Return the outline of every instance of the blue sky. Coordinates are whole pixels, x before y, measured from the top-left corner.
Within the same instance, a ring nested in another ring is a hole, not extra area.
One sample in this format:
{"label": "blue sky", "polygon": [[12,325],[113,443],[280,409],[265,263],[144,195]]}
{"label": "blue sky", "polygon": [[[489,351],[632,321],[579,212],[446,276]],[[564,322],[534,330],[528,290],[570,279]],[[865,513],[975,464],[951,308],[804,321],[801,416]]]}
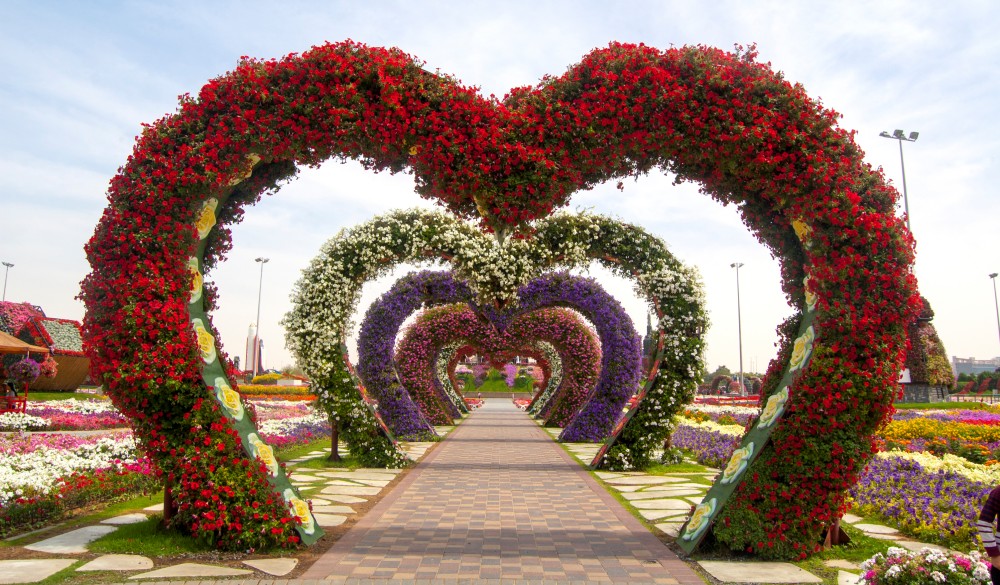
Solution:
{"label": "blue sky", "polygon": [[[997,237],[1000,131],[997,113],[1000,8],[992,2],[517,2],[226,2],[1,1],[0,8],[0,259],[12,263],[6,300],[33,302],[55,317],[82,318],[83,308],[74,298],[88,269],[83,250],[106,203],[107,182],[125,161],[142,126],[175,110],[178,94],[195,93],[205,82],[232,69],[241,55],[273,59],[327,41],[351,39],[373,45],[396,46],[487,94],[504,95],[510,87],[535,84],[544,74],[558,75],[588,52],[611,41],[642,42],[656,47],[701,43],[725,48],[756,43],[761,58],[842,115],[841,127],[854,130],[868,160],[902,188],[898,142],[878,137],[880,130],[920,131],[919,141],[904,146],[911,220],[917,243],[916,275],[937,314],[934,322],[950,355],[985,358],[1000,355],[990,272],[1000,271]],[[278,321],[288,309],[291,287],[321,244],[340,229],[396,208],[428,204],[414,195],[409,175],[365,174],[358,165],[330,163],[318,170],[304,169],[298,180],[253,208],[234,230],[234,251],[210,277],[219,284],[223,304],[215,318],[229,353],[241,355],[247,328],[257,313],[258,255],[271,258],[264,271],[261,324],[269,367],[290,363]],[[734,212],[697,193],[696,186],[673,187],[667,177],[653,176],[626,183],[624,194],[609,185],[576,195],[570,204],[640,224],[665,240],[680,259],[699,268],[704,278],[712,324],[708,337],[708,365],[738,367],[736,281],[731,262],[745,263],[740,273],[744,368],[762,370],[774,353],[775,327],[790,312],[779,289],[777,264],[747,231]],[[594,272],[644,326],[644,310],[628,283]],[[390,286],[393,278],[367,285],[361,307]]]}

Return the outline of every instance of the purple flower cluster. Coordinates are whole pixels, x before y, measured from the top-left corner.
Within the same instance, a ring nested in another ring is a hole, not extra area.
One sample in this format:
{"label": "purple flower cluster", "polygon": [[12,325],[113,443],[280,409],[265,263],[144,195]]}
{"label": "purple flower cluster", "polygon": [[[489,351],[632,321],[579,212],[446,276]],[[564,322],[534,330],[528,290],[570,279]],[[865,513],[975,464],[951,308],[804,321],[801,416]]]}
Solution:
{"label": "purple flower cluster", "polygon": [[560,436],[563,441],[598,441],[609,435],[628,400],[639,387],[641,344],[631,320],[619,303],[594,280],[559,272],[540,276],[520,289],[518,306],[505,310],[490,306],[478,306],[474,304],[468,287],[447,272],[422,271],[405,276],[367,310],[358,341],[359,362],[358,373],[379,404],[379,410],[393,432],[404,438],[424,436],[434,432],[410,396],[399,382],[392,366],[392,357],[398,331],[408,316],[421,307],[468,301],[476,312],[486,317],[503,332],[517,316],[542,308],[561,306],[576,310],[593,323],[600,339],[602,349],[601,376],[596,387],[582,408],[573,418]]}
{"label": "purple flower cluster", "polygon": [[639,386],[641,362],[641,342],[630,318],[619,303],[593,279],[578,277],[565,272],[543,274],[520,289],[518,313],[545,307],[561,306],[577,310],[594,325],[601,341],[602,357],[601,377],[590,398],[558,437],[566,442],[599,441],[608,436],[623,413],[623,408]]}
{"label": "purple flower cluster", "polygon": [[876,514],[891,520],[904,532],[930,542],[938,542],[954,546],[962,545],[977,548],[975,526],[979,511],[993,486],[982,482],[974,481],[954,472],[944,471],[928,472],[917,462],[897,457],[872,459],[856,486],[851,487],[850,494],[858,508],[865,514]]}
{"label": "purple flower cluster", "polygon": [[450,272],[420,271],[403,276],[391,289],[371,305],[365,315],[360,332],[358,342],[359,361],[358,374],[379,405],[379,412],[391,430],[398,436],[405,439],[427,438],[436,434],[408,393],[399,382],[392,366],[396,337],[403,323],[410,315],[424,306],[445,304],[468,301],[471,294],[466,284],[453,278]]}
{"label": "purple flower cluster", "polygon": [[679,424],[671,437],[671,446],[689,451],[697,462],[703,465],[720,468],[731,458],[732,454],[739,446],[741,437],[708,430],[685,424]]}
{"label": "purple flower cluster", "polygon": [[40,364],[31,358],[25,358],[7,367],[7,373],[9,377],[15,381],[18,385],[23,386],[34,383],[40,375]]}

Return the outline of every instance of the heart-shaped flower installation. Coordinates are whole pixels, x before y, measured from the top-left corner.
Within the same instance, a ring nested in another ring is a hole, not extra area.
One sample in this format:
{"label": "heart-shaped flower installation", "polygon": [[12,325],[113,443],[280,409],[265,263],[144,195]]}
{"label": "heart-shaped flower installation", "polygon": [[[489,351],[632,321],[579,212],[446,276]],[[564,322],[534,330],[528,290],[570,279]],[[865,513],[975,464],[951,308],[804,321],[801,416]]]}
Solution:
{"label": "heart-shaped flower installation", "polygon": [[[834,126],[837,117],[748,53],[730,53],[706,47],[655,48],[617,44],[591,52],[560,77],[547,77],[539,88],[518,88],[500,102],[428,71],[404,52],[343,42],[274,61],[244,60],[233,72],[210,81],[195,97],[184,96],[179,111],[147,127],[109,189],[109,205],[86,249],[93,271],[83,282],[85,344],[94,372],[118,408],[130,418],[148,454],[178,487],[175,524],[218,546],[240,550],[291,541],[293,523],[272,524],[275,515],[292,518],[293,505],[250,443],[248,431],[235,428],[205,369],[192,319],[215,305],[211,288],[194,304],[191,280],[202,277],[230,246],[225,226],[241,219],[243,207],[293,174],[297,164],[316,165],[331,157],[358,159],[372,170],[411,170],[420,194],[440,201],[459,215],[481,219],[503,240],[516,229],[566,203],[575,191],[659,169],[699,184],[718,201],[737,204],[748,227],[782,263],[783,288],[798,314],[784,329],[783,345],[762,390],[767,397],[789,387],[789,398],[771,438],[760,444],[729,495],[718,494],[699,516],[723,544],[773,557],[794,557],[814,551],[821,530],[844,510],[845,494],[872,455],[872,435],[890,411],[905,347],[906,328],[919,311],[911,238],[893,211],[898,195],[867,165],[849,133]],[[663,434],[659,417],[639,411],[627,424],[618,442]],[[791,345],[813,326],[812,358],[791,370]],[[348,384],[343,363],[318,363],[327,388]],[[397,459],[361,434],[353,437],[387,464]],[[811,318],[805,318],[805,292],[819,297]],[[206,510],[221,514],[220,526],[199,521]],[[623,465],[615,444],[607,454],[611,465]],[[301,329],[302,345],[323,337]],[[205,485],[214,485],[218,501],[203,496]],[[688,367],[663,369],[687,377]],[[210,226],[206,242],[195,226]],[[223,229],[198,220],[210,215]],[[231,474],[236,465],[248,467],[248,473]],[[226,355],[216,346],[216,358],[225,365]],[[332,317],[318,308],[314,319]],[[664,362],[674,347],[665,342]],[[324,341],[324,353],[338,348]],[[210,320],[201,329],[212,335]]]}
{"label": "heart-shaped flower installation", "polygon": [[[335,418],[349,419],[347,409],[334,413],[335,403],[354,411],[355,407],[342,395],[326,390],[339,384],[346,365],[327,348],[339,347],[347,330],[346,326],[363,283],[386,272],[398,263],[438,258],[448,260],[476,294],[482,311],[498,303],[512,306],[520,300],[517,288],[552,266],[587,266],[593,260],[636,282],[636,288],[659,316],[657,337],[665,370],[652,378],[646,396],[651,404],[643,406],[641,400],[614,438],[619,439],[594,462],[618,468],[634,468],[649,465],[652,451],[662,444],[673,428],[673,417],[693,396],[698,374],[702,368],[702,334],[707,324],[698,276],[671,255],[662,241],[637,227],[601,216],[585,214],[562,214],[535,223],[532,240],[514,240],[502,246],[465,223],[443,214],[419,210],[393,212],[355,227],[328,241],[297,284],[293,309],[283,322],[288,332],[287,344],[312,378],[320,400]],[[383,395],[379,406],[392,427],[408,437],[430,432],[430,424],[419,420],[419,411],[408,397],[398,393],[399,401]],[[395,318],[372,325],[384,330],[366,339],[382,339],[384,335],[396,335]],[[567,428],[565,436],[593,441],[595,435]],[[371,380],[364,368],[378,370],[380,366],[361,359],[361,377]],[[437,299],[442,303],[463,300],[458,296]],[[385,385],[395,383],[391,375],[383,372]]]}
{"label": "heart-shaped flower installation", "polygon": [[[619,304],[593,280],[561,273],[542,275],[521,289],[519,306],[507,311],[497,311],[487,307],[480,308],[478,317],[468,312],[456,313],[455,331],[460,333],[472,327],[476,327],[472,340],[482,343],[492,340],[500,342],[500,346],[491,347],[489,351],[498,351],[504,345],[522,345],[530,340],[531,335],[526,333],[527,324],[532,324],[548,332],[547,341],[559,340],[558,328],[566,324],[558,319],[548,319],[548,314],[530,317],[531,313],[543,308],[562,306],[578,311],[595,325],[601,348],[601,373],[598,383],[563,431],[561,438],[572,441],[596,441],[607,437],[620,417],[623,406],[633,394],[639,381],[640,344],[631,320]],[[422,272],[406,275],[370,306],[362,324],[358,340],[358,371],[368,390],[378,402],[380,412],[393,432],[403,437],[416,437],[433,432],[432,424],[449,424],[458,413],[448,407],[449,401],[422,394],[414,396],[421,399],[422,410],[401,384],[393,367],[393,354],[399,329],[406,320],[421,307],[454,303],[458,292],[462,290],[448,273]],[[482,316],[491,321],[499,332],[481,320]]]}
{"label": "heart-shaped flower installation", "polygon": [[405,330],[395,352],[393,363],[400,383],[419,404],[424,415],[434,424],[453,424],[451,417],[439,405],[448,399],[440,393],[435,383],[437,354],[446,346],[459,342],[472,345],[478,355],[484,356],[490,364],[504,364],[520,350],[539,340],[548,342],[559,351],[564,375],[562,389],[552,397],[553,404],[547,411],[547,424],[564,427],[580,409],[597,383],[600,375],[601,351],[597,338],[575,312],[565,309],[544,309],[521,315],[501,332],[464,305],[453,305],[425,311]]}

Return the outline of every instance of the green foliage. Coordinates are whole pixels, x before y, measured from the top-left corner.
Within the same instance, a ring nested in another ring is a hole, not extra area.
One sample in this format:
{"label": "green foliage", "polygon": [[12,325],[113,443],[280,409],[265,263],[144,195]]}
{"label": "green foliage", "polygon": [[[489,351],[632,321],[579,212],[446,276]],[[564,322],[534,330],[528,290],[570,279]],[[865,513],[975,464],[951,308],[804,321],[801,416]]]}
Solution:
{"label": "green foliage", "polygon": [[179,556],[203,551],[208,549],[188,536],[177,530],[164,527],[161,514],[153,514],[147,521],[121,526],[117,530],[89,544],[88,548],[91,552],[105,554],[132,554],[152,557]]}
{"label": "green foliage", "polygon": [[703,377],[701,381],[703,383],[707,383],[719,376],[732,377],[732,372],[729,368],[724,365],[721,365],[714,371],[710,373],[707,372],[707,367],[703,372]]}

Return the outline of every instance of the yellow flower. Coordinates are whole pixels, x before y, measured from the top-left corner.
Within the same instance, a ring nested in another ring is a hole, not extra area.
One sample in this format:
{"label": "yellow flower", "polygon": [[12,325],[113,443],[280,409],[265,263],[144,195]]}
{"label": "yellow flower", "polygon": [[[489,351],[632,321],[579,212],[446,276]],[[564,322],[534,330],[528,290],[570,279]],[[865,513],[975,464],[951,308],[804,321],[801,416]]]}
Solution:
{"label": "yellow flower", "polygon": [[302,531],[307,534],[313,534],[315,530],[315,525],[313,517],[309,509],[308,503],[295,496],[291,489],[286,489],[283,493],[285,500],[291,504],[295,516],[300,519]]}
{"label": "yellow flower", "polygon": [[745,470],[754,451],[755,446],[752,441],[745,447],[735,450],[723,473],[720,483],[726,484],[732,482]]}
{"label": "yellow flower", "polygon": [[800,220],[794,220],[791,224],[796,235],[803,244],[807,244],[809,239],[811,238],[812,228]]}
{"label": "yellow flower", "polygon": [[693,540],[699,537],[708,526],[715,511],[717,503],[716,498],[712,498],[706,502],[703,502],[696,507],[686,527],[682,537],[685,540]]}
{"label": "yellow flower", "polygon": [[216,358],[215,339],[206,329],[201,319],[195,318],[192,322],[196,332],[198,344],[202,359],[205,364],[211,364]]}
{"label": "yellow flower", "polygon": [[216,395],[219,401],[229,413],[234,420],[242,420],[244,412],[239,393],[233,390],[224,378],[217,377],[214,384]]}
{"label": "yellow flower", "polygon": [[805,333],[795,340],[793,349],[793,353],[790,362],[790,371],[794,371],[803,367],[812,351],[813,342],[815,338],[814,327],[810,325],[807,329]]}
{"label": "yellow flower", "polygon": [[216,216],[215,212],[218,206],[218,199],[213,197],[208,199],[203,205],[196,224],[198,232],[199,240],[205,239],[216,224]]}
{"label": "yellow flower", "polygon": [[789,390],[786,385],[778,392],[769,397],[760,415],[758,423],[758,428],[765,428],[773,424],[781,415],[789,395]]}
{"label": "yellow flower", "polygon": [[409,148],[409,155],[414,156],[418,154],[419,152],[419,147],[415,145]]}
{"label": "yellow flower", "polygon": [[811,277],[807,276],[804,282],[804,286],[806,307],[807,311],[811,311],[815,308],[818,297],[814,291],[810,290],[811,282]]}
{"label": "yellow flower", "polygon": [[276,476],[278,472],[278,464],[274,455],[273,448],[262,441],[256,433],[252,433],[248,436],[248,440],[254,448],[255,454],[265,465],[268,469],[271,476]]}
{"label": "yellow flower", "polygon": [[257,155],[252,153],[247,156],[249,163],[246,171],[240,174],[235,176],[229,181],[228,186],[232,187],[240,183],[251,176],[253,172],[253,167],[262,159]]}
{"label": "yellow flower", "polygon": [[189,303],[194,303],[201,299],[203,286],[203,277],[200,271],[198,258],[192,256],[189,258],[188,265],[189,269],[192,274],[192,284],[190,292]]}

